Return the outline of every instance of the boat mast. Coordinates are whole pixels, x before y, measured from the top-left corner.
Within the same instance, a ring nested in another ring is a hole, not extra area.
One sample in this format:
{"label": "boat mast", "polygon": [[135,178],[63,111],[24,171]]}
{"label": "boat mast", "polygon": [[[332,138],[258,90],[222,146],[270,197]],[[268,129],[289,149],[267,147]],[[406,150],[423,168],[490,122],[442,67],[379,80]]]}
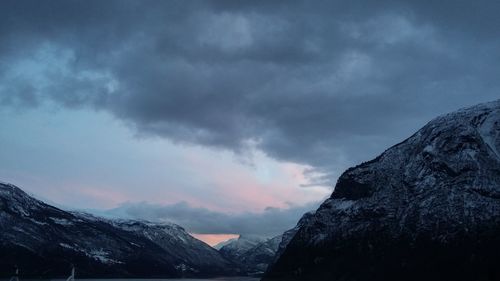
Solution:
{"label": "boat mast", "polygon": [[74,280],[75,272],[75,267],[72,265],[71,275],[68,277],[66,281],[74,281],[75,279]]}
{"label": "boat mast", "polygon": [[14,277],[13,275],[10,279],[10,281],[19,281],[19,270],[16,265],[15,270],[15,272]]}

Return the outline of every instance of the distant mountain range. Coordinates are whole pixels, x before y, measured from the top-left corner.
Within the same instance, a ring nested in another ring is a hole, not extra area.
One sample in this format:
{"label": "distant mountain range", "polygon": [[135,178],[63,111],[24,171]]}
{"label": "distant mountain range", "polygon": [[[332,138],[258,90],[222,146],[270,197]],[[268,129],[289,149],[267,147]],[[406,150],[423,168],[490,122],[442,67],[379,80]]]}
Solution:
{"label": "distant mountain range", "polygon": [[269,264],[273,261],[282,238],[282,234],[269,239],[265,239],[261,237],[254,237],[245,235],[241,235],[240,237],[223,242],[216,246],[223,257],[236,263],[249,275],[260,275],[265,272]]}
{"label": "distant mountain range", "polygon": [[[167,278],[229,276],[262,274],[274,255],[273,248],[268,239],[254,240],[247,243],[244,238],[229,242],[220,252],[190,235],[180,226],[169,223],[158,223],[136,220],[106,219],[86,213],[65,211],[49,205],[30,196],[16,186],[10,184],[0,183],[0,277],[8,277],[14,272],[14,268],[19,267],[22,277],[44,278],[62,277],[68,275],[73,265],[77,268],[77,277],[103,277],[114,278],[118,277]],[[229,254],[231,248],[235,255]]]}
{"label": "distant mountain range", "polygon": [[182,227],[172,224],[160,224],[142,221],[108,220],[81,213],[72,213],[55,208],[29,196],[19,188],[9,184],[0,184],[0,273],[4,276],[11,274],[15,265],[19,267],[23,276],[42,277],[64,276],[68,274],[72,265],[76,266],[78,277],[174,277],[193,276],[198,277],[243,274],[238,266],[222,257],[215,249],[189,235]]}
{"label": "distant mountain range", "polygon": [[408,139],[392,147],[373,160],[361,164],[344,172],[339,179],[331,196],[314,212],[304,215],[295,228],[285,233],[275,261],[264,276],[263,281],[278,280],[370,280],[419,280],[500,280],[500,100],[460,110],[434,119]]}

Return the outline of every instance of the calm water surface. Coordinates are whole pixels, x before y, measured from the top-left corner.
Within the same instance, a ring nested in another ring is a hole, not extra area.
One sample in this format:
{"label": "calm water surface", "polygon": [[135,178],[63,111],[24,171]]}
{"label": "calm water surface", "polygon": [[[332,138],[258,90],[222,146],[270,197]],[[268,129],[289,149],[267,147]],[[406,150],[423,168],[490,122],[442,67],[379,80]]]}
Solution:
{"label": "calm water surface", "polygon": [[[83,279],[75,278],[75,281],[164,281],[162,280],[169,281],[259,281],[260,279],[261,278],[241,277],[218,277],[220,278],[204,279],[165,279],[117,279]],[[20,278],[20,281],[66,281],[66,279],[24,279]],[[8,279],[0,279],[1,281],[5,280],[8,281]]]}

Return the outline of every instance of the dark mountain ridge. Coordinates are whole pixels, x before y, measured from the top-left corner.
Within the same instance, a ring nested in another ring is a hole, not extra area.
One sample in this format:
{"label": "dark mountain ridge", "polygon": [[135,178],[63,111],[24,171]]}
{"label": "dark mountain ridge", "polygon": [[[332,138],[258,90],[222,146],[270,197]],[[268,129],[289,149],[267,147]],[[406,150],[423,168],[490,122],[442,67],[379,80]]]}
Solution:
{"label": "dark mountain ridge", "polygon": [[14,271],[14,266],[18,266],[23,277],[62,277],[68,275],[73,264],[77,269],[77,277],[149,277],[205,277],[237,274],[238,268],[231,262],[226,260],[214,249],[191,236],[182,227],[171,224],[160,224],[142,221],[108,220],[85,214],[67,212],[44,203],[30,196],[14,185],[0,183],[0,276],[9,277]]}
{"label": "dark mountain ridge", "polygon": [[289,231],[283,240],[276,262],[270,268],[262,280],[478,280],[500,280],[500,100],[460,110],[434,119],[405,141],[392,147],[374,159],[347,170],[340,177],[331,196],[313,213],[307,214],[294,229]]}

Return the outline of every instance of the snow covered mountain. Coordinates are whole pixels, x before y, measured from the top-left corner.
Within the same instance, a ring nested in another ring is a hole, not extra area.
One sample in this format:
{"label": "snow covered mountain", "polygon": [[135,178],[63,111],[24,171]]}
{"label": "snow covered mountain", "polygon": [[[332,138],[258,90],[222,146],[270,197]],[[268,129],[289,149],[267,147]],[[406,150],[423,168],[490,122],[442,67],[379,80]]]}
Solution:
{"label": "snow covered mountain", "polygon": [[115,220],[111,223],[117,227],[148,239],[162,248],[174,257],[176,269],[182,271],[183,276],[198,276],[202,275],[209,276],[232,275],[236,273],[237,267],[231,262],[223,258],[219,252],[203,242],[190,235],[181,227],[175,224],[163,223],[159,224],[145,221]]}
{"label": "snow covered mountain", "polygon": [[236,272],[234,265],[222,257],[218,252],[202,242],[192,237],[179,226],[170,224],[158,224],[136,221],[112,221],[84,214],[66,212],[35,199],[13,185],[0,183],[0,276],[10,276],[15,265],[19,267],[23,276],[44,277],[67,276],[72,265],[76,265],[78,277],[169,277],[231,275]]}
{"label": "snow covered mountain", "polygon": [[240,258],[240,262],[246,267],[246,271],[253,275],[263,274],[266,270],[269,264],[273,262],[275,256],[279,246],[282,239],[282,235],[278,235],[265,241],[258,244],[244,253]]}
{"label": "snow covered mountain", "polygon": [[263,242],[267,240],[261,237],[253,236],[240,235],[240,237],[231,241],[219,249],[219,253],[224,257],[229,260],[240,261],[243,255],[249,250],[253,248]]}
{"label": "snow covered mountain", "polygon": [[341,175],[331,196],[313,213],[305,214],[296,228],[286,233],[276,261],[267,272],[263,280],[500,280],[500,100],[460,110],[434,119],[408,139],[392,147],[373,160],[349,169]]}
{"label": "snow covered mountain", "polygon": [[243,235],[238,238],[225,241],[219,251],[225,258],[237,262],[244,272],[250,275],[260,275],[264,273],[268,266],[273,261],[282,237],[281,235],[268,239]]}

